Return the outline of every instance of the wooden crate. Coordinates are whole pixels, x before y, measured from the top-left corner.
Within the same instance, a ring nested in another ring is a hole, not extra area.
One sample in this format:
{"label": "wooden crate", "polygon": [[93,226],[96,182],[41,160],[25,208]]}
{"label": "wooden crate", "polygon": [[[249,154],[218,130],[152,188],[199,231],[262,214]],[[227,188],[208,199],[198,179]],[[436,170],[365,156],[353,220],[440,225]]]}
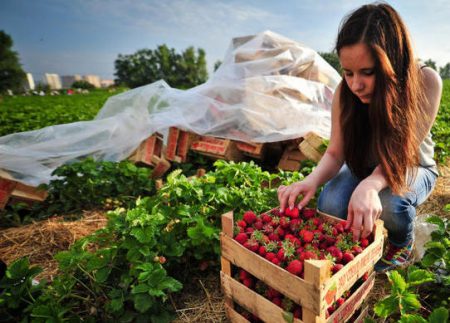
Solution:
{"label": "wooden crate", "polygon": [[[350,262],[335,274],[331,276],[331,262],[327,260],[307,260],[304,264],[304,279],[299,278],[244,247],[233,239],[233,212],[222,215],[221,249],[222,253],[221,263],[222,265],[221,280],[225,295],[225,300],[230,319],[234,322],[241,322],[232,318],[240,314],[232,311],[234,302],[246,308],[266,322],[282,322],[283,309],[279,308],[277,312],[272,306],[267,312],[264,307],[269,305],[270,301],[250,290],[232,277],[231,269],[232,265],[242,268],[266,284],[274,288],[298,304],[302,306],[302,322],[333,322],[335,317],[345,321],[361,305],[356,300],[363,300],[373,285],[373,278],[369,279],[367,284],[363,284],[364,288],[356,290],[358,297],[350,298],[327,320],[326,311],[329,306],[346,291],[350,289],[355,283],[360,278],[367,272],[372,272],[374,265],[382,256],[384,238],[382,221],[377,220],[374,231],[374,241]],[[332,216],[320,213],[325,221],[333,223],[341,220]]]}
{"label": "wooden crate", "polygon": [[0,210],[4,208],[7,204],[11,196],[11,195],[17,184],[17,182],[8,179],[2,178],[0,176]]}
{"label": "wooden crate", "polygon": [[187,155],[191,144],[197,136],[196,134],[185,131],[175,127],[170,127],[168,137],[167,147],[165,151],[165,158],[170,161],[173,161],[179,163],[187,161]]}
{"label": "wooden crate", "polygon": [[[157,162],[162,157],[163,143],[163,136],[159,133],[155,133],[141,143],[138,148],[134,151],[128,159],[136,163],[140,163],[145,164],[151,166],[156,166],[155,161]],[[154,159],[153,157],[157,157],[159,159]]]}
{"label": "wooden crate", "polygon": [[308,158],[295,146],[289,145],[291,146],[286,147],[283,154],[278,163],[278,168],[283,170],[290,171],[298,171],[300,167],[302,161],[306,160]]}
{"label": "wooden crate", "polygon": [[303,154],[305,156],[309,159],[313,161],[318,162],[321,158],[323,154],[322,149],[325,142],[325,139],[313,132],[309,132],[304,136],[303,140],[299,143],[298,148]]}
{"label": "wooden crate", "polygon": [[244,155],[257,159],[263,159],[265,154],[266,149],[266,144],[262,143],[239,142],[236,142],[236,145],[237,149],[241,151]]}
{"label": "wooden crate", "polygon": [[237,149],[235,142],[229,139],[225,139],[208,136],[200,136],[198,139],[192,142],[190,149],[200,154],[216,159],[222,159],[236,161],[242,160],[243,156],[242,152]]}

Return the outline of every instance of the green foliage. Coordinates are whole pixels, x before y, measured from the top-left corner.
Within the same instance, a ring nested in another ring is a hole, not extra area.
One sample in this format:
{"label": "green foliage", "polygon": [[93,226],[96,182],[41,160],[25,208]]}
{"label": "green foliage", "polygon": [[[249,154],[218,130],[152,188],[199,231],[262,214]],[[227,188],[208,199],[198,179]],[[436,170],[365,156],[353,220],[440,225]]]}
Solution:
{"label": "green foliage", "polygon": [[443,80],[443,89],[441,102],[434,126],[433,126],[431,131],[436,144],[435,149],[435,158],[443,163],[448,157],[450,152],[450,80]]}
{"label": "green foliage", "polygon": [[436,72],[437,70],[436,62],[431,59],[429,59],[425,61],[422,63],[429,67],[435,70]]}
{"label": "green foliage", "polygon": [[186,89],[203,83],[207,80],[206,55],[203,49],[198,49],[196,52],[193,47],[189,47],[179,55],[174,48],[169,49],[165,44],[158,46],[156,50],[146,49],[142,49],[133,54],[127,55],[119,55],[115,62],[115,76],[118,78],[114,81],[119,84],[125,84],[132,88],[142,86],[162,79],[166,81],[170,86],[182,89]]}
{"label": "green foliage", "polygon": [[27,258],[21,258],[12,263],[7,269],[5,275],[0,281],[0,322],[18,322],[21,317],[24,317],[30,313],[32,306],[36,299],[40,294],[45,282],[41,282],[36,284],[33,283],[33,278],[43,270],[38,267],[31,267]]}
{"label": "green foliage", "polygon": [[[410,265],[407,270],[387,272],[388,278],[391,285],[391,293],[387,297],[375,304],[374,311],[379,317],[394,319],[399,322],[448,322],[449,315],[448,310],[450,298],[448,291],[450,287],[450,277],[449,273],[450,263],[450,227],[449,220],[441,218],[437,216],[432,216],[426,220],[437,225],[437,229],[431,234],[432,240],[425,244],[426,251],[422,260],[416,265]],[[418,299],[424,299],[421,294],[426,295],[426,309]],[[424,313],[430,313],[427,320],[423,317]]]}
{"label": "green foliage", "polygon": [[338,55],[334,52],[319,52],[318,54],[328,62],[337,72],[341,74],[341,67]]}
{"label": "green foliage", "polygon": [[45,202],[39,208],[36,212],[47,216],[57,212],[70,213],[102,207],[113,208],[120,206],[128,206],[135,201],[136,197],[151,195],[154,191],[154,181],[150,178],[151,172],[150,168],[138,167],[129,161],[115,162],[103,161],[99,162],[95,161],[90,157],[82,161],[70,164],[64,165],[56,169],[53,173],[57,178],[52,180],[48,185],[43,185],[49,194]]}
{"label": "green foliage", "polygon": [[18,132],[34,130],[49,126],[74,122],[92,120],[106,101],[108,97],[116,93],[105,90],[96,90],[86,94],[81,95],[35,96],[15,96],[11,97],[7,96],[0,100],[0,136]]}
{"label": "green foliage", "polygon": [[447,63],[447,64],[439,69],[439,73],[442,79],[450,79],[450,63]]}
{"label": "green foliage", "polygon": [[23,83],[25,79],[25,73],[22,68],[19,62],[18,54],[11,49],[13,45],[13,41],[11,37],[2,30],[0,30],[0,94],[5,92],[9,89],[13,91],[22,90]]}
{"label": "green foliage", "polygon": [[73,82],[71,87],[73,88],[84,89],[91,90],[95,88],[95,86],[89,82],[84,80],[80,80]]}

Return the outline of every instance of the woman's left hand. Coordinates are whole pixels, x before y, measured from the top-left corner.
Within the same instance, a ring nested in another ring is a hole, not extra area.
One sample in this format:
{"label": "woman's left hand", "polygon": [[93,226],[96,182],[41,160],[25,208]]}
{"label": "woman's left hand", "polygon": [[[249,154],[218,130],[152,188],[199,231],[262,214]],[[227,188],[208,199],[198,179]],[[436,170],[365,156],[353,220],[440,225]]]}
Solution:
{"label": "woman's left hand", "polygon": [[365,181],[363,180],[355,189],[351,197],[348,207],[348,213],[346,229],[351,228],[354,241],[357,241],[361,238],[366,238],[373,230],[375,221],[381,216],[382,207],[378,192],[374,187],[370,181]]}

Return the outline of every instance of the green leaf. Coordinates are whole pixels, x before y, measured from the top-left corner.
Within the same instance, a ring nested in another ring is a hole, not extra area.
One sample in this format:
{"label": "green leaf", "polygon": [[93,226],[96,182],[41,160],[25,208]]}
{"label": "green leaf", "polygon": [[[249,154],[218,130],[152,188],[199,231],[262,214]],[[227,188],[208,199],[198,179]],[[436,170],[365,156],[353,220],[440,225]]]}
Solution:
{"label": "green leaf", "polygon": [[415,314],[405,314],[407,315],[403,315],[398,322],[401,323],[425,323],[427,322],[424,318],[419,315]]}
{"label": "green leaf", "polygon": [[396,297],[392,295],[391,295],[376,303],[374,307],[374,312],[379,316],[385,318],[395,313],[399,310],[398,305],[398,301]]}
{"label": "green leaf", "polygon": [[408,273],[408,284],[410,287],[420,285],[428,282],[432,282],[436,279],[434,279],[434,275],[431,271],[421,269],[417,269],[413,271]]}
{"label": "green leaf", "polygon": [[428,319],[428,322],[433,323],[448,323],[449,316],[449,312],[448,309],[441,307],[434,309],[432,313],[430,315]]}
{"label": "green leaf", "polygon": [[149,285],[145,284],[139,284],[133,287],[131,292],[132,294],[147,293],[150,287]]}
{"label": "green leaf", "polygon": [[111,272],[112,267],[104,267],[102,268],[101,268],[95,272],[95,278],[96,282],[101,283],[105,282],[106,281],[108,277]]}
{"label": "green leaf", "polygon": [[443,220],[438,216],[431,216],[426,219],[426,222],[430,223],[435,224],[438,226],[438,230],[442,232],[446,231],[445,230],[445,224]]}
{"label": "green leaf", "polygon": [[396,292],[401,293],[405,291],[407,285],[404,279],[399,273],[398,271],[392,271],[387,273],[389,281],[391,282],[393,292]]}
{"label": "green leaf", "polygon": [[400,311],[403,315],[411,311],[418,309],[420,309],[421,305],[418,299],[417,300],[418,295],[412,293],[406,292],[405,292],[400,299],[399,306],[400,304]]}
{"label": "green leaf", "polygon": [[135,309],[141,313],[143,313],[147,311],[153,305],[154,299],[153,297],[146,293],[140,293],[135,295],[134,295],[133,299],[134,301],[134,305]]}
{"label": "green leaf", "polygon": [[290,323],[292,323],[294,318],[293,313],[291,312],[283,311],[282,315],[285,322]]}
{"label": "green leaf", "polygon": [[113,312],[118,312],[122,310],[123,308],[124,303],[122,298],[114,298],[116,299],[112,299],[110,303],[110,307]]}

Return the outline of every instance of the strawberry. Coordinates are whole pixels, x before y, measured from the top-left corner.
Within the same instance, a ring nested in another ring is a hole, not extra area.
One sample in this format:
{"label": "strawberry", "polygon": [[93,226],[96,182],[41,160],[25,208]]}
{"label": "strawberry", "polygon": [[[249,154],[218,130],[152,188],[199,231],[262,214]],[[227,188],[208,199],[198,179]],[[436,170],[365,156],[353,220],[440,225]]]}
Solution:
{"label": "strawberry", "polygon": [[267,251],[265,246],[260,246],[258,251],[259,255],[262,255],[260,256],[265,257],[267,253]]}
{"label": "strawberry", "polygon": [[263,231],[267,234],[269,234],[273,233],[274,229],[272,225],[268,224],[263,225],[263,229],[262,227]]}
{"label": "strawberry", "polygon": [[281,298],[282,294],[273,288],[272,287],[268,287],[266,294],[267,298],[271,300],[274,298]]}
{"label": "strawberry", "polygon": [[334,264],[332,268],[332,272],[335,273],[342,269],[344,265],[339,263],[335,264]]}
{"label": "strawberry", "polygon": [[336,302],[336,306],[337,308],[341,306],[343,303],[344,305],[345,299],[342,297],[341,297],[337,299]]}
{"label": "strawberry", "polygon": [[340,263],[342,261],[343,255],[342,251],[337,247],[335,246],[331,246],[327,248],[326,251],[330,253],[331,256],[335,258],[335,262]]}
{"label": "strawberry", "polygon": [[281,262],[280,261],[277,257],[274,257],[271,261],[272,263],[276,265],[280,265]]}
{"label": "strawberry", "polygon": [[280,261],[281,262],[285,260],[285,252],[283,248],[281,249],[277,252],[277,257]]}
{"label": "strawberry", "polygon": [[243,220],[248,224],[250,225],[254,223],[257,219],[257,218],[256,214],[252,211],[246,211],[243,216]]}
{"label": "strawberry", "polygon": [[272,218],[271,216],[267,214],[263,214],[262,217],[262,221],[265,223],[270,223],[272,222]]}
{"label": "strawberry", "polygon": [[254,223],[253,225],[256,230],[260,230],[263,228],[263,224],[264,225],[262,220],[261,219],[257,219]]}
{"label": "strawberry", "polygon": [[242,283],[248,288],[252,289],[254,286],[254,280],[251,278],[245,278]]}
{"label": "strawberry", "polygon": [[280,218],[280,225],[283,229],[287,229],[289,227],[289,223],[290,221],[288,217],[283,216],[281,217]]}
{"label": "strawberry", "polygon": [[293,313],[293,317],[299,319],[301,319],[302,315],[302,308],[300,306],[296,305],[294,308]]}
{"label": "strawberry", "polygon": [[274,233],[270,233],[268,236],[270,241],[280,241],[280,237],[276,234]]}
{"label": "strawberry", "polygon": [[343,227],[342,222],[340,222],[336,224],[335,223],[334,227],[338,232],[339,233],[343,233],[344,231],[344,225]]}
{"label": "strawberry", "polygon": [[369,274],[368,272],[367,272],[363,274],[362,279],[364,282],[368,280]]}
{"label": "strawberry", "polygon": [[333,303],[332,305],[328,307],[327,311],[330,316],[336,309]]}
{"label": "strawberry", "polygon": [[265,257],[268,261],[272,261],[272,259],[276,258],[276,254],[272,252],[267,252],[265,256]]}
{"label": "strawberry", "polygon": [[366,238],[361,238],[360,241],[360,245],[363,249],[367,247],[369,244],[369,240]]}
{"label": "strawberry", "polygon": [[303,212],[303,217],[306,219],[310,219],[314,217],[316,214],[316,210],[312,208],[304,208],[302,214]]}
{"label": "strawberry", "polygon": [[300,255],[299,259],[302,261],[310,259],[318,259],[318,258],[317,254],[312,251],[308,250],[304,250]]}
{"label": "strawberry", "polygon": [[343,253],[343,255],[342,260],[344,264],[346,264],[353,260],[354,259],[354,255],[351,252],[347,251]]}
{"label": "strawberry", "polygon": [[244,244],[248,239],[247,234],[243,233],[240,233],[235,236],[235,240],[241,244]]}
{"label": "strawberry", "polygon": [[244,232],[249,233],[249,234],[253,233],[255,229],[252,227],[246,227]]}
{"label": "strawberry", "polygon": [[299,209],[296,207],[291,208],[293,209],[289,208],[286,208],[285,211],[285,215],[289,217],[294,219],[299,217]]}
{"label": "strawberry", "polygon": [[253,252],[257,252],[259,249],[259,244],[253,239],[249,239],[242,245],[246,248]]}
{"label": "strawberry", "polygon": [[320,218],[316,217],[312,219],[312,222],[314,226],[319,227],[320,225],[321,223],[322,225],[322,220]]}
{"label": "strawberry", "polygon": [[355,245],[353,246],[351,251],[352,251],[354,255],[358,255],[358,254],[362,253],[363,249],[359,246],[357,245]]}
{"label": "strawberry", "polygon": [[295,259],[290,262],[286,268],[287,271],[294,275],[298,275],[297,276],[303,271],[303,263],[300,261]]}
{"label": "strawberry", "polygon": [[314,238],[314,236],[313,232],[306,230],[302,232],[304,233],[300,235],[302,236],[301,237],[303,241],[303,242],[307,243],[311,242]]}
{"label": "strawberry", "polygon": [[243,220],[238,220],[237,223],[238,226],[242,228],[246,228],[247,227],[247,223]]}
{"label": "strawberry", "polygon": [[239,272],[239,277],[240,281],[244,281],[243,280],[248,278],[252,278],[252,275],[250,273],[243,269],[240,269]]}
{"label": "strawberry", "polygon": [[272,302],[278,306],[281,307],[282,303],[282,302],[281,298],[277,297],[276,297],[272,299]]}

